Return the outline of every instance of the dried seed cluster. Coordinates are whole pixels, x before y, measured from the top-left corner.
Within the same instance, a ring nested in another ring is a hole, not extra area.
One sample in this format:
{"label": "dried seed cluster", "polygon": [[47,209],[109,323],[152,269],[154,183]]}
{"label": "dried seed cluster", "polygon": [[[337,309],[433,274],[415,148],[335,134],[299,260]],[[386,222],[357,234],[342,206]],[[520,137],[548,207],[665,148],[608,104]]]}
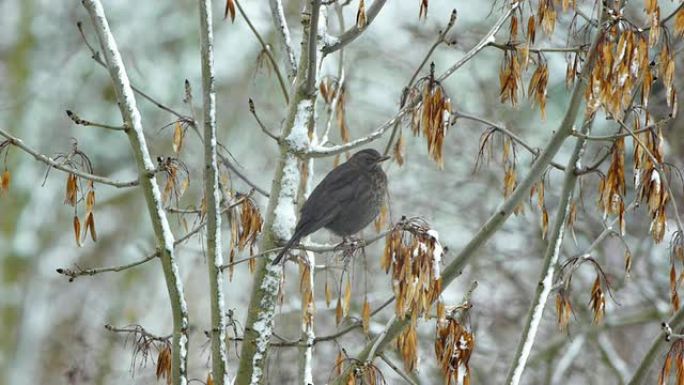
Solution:
{"label": "dried seed cluster", "polygon": [[[656,244],[662,241],[665,234],[667,218],[666,209],[670,196],[662,180],[661,169],[664,159],[664,151],[663,147],[664,139],[662,130],[659,126],[656,130],[649,130],[636,134],[639,141],[635,141],[634,150],[635,188],[637,192],[637,198],[641,201],[647,203],[647,208],[651,219],[650,232]],[[649,116],[645,114],[645,124],[649,125]],[[639,119],[635,119],[636,128],[639,128]]]}
{"label": "dried seed cluster", "polygon": [[599,208],[603,211],[604,217],[608,215],[619,215],[619,220],[620,234],[624,236],[625,230],[625,208],[624,197],[626,193],[625,174],[625,149],[624,138],[620,137],[614,141],[611,152],[611,162],[606,176],[601,178],[599,185],[598,204]]}
{"label": "dried seed cluster", "polygon": [[427,317],[429,311],[441,291],[441,282],[440,265],[444,248],[439,244],[438,233],[434,230],[429,228],[424,221],[416,218],[401,222],[387,235],[385,248],[381,263],[382,268],[387,272],[391,272],[393,289],[396,297],[395,308],[397,316],[403,320],[408,314],[414,323],[421,316]]}
{"label": "dried seed cluster", "polygon": [[[229,219],[231,235],[229,259],[229,278],[232,279],[235,256],[238,251],[242,251],[249,245],[250,256],[255,254],[256,241],[263,228],[263,219],[259,210],[255,203],[250,197],[237,193],[235,197],[236,200],[245,199],[241,204],[232,208],[229,213]],[[256,267],[256,260],[251,258],[248,262],[250,271],[253,272]]]}
{"label": "dried seed cluster", "polygon": [[[430,75],[419,80],[413,88],[408,93],[408,100],[415,100],[420,94],[420,103],[413,109],[411,117],[411,124],[412,132],[416,135],[422,134],[426,139],[427,148],[430,155],[441,169],[444,163],[443,158],[443,150],[444,140],[449,126],[452,113],[452,107],[451,100],[441,83],[435,79],[434,72],[434,64],[431,64]],[[395,147],[395,153],[399,152],[399,147]],[[398,142],[397,146],[403,145]]]}
{"label": "dried seed cluster", "polygon": [[674,363],[675,375],[675,385],[684,385],[684,339],[678,337],[671,345],[666,357],[658,379],[658,385],[664,385],[669,384],[669,378],[673,368]]}
{"label": "dried seed cluster", "polygon": [[[86,180],[86,190],[85,197],[78,193],[83,190],[82,185],[82,178],[68,172],[66,179],[65,195],[64,204],[74,207],[73,225],[74,237],[77,245],[81,247],[89,232],[93,241],[97,241],[97,236],[94,217],[95,191],[93,180]],[[77,142],[73,142],[72,152],[58,154],[54,159],[72,168],[79,170],[83,170],[89,173],[93,174],[93,166],[88,156],[78,148]],[[78,204],[85,200],[85,224],[82,226],[78,213]]]}
{"label": "dried seed cluster", "polygon": [[[160,157],[157,158],[158,167],[158,171],[166,176],[166,182],[163,189],[162,196],[162,201],[166,204],[172,197],[177,205],[190,184],[190,173],[187,167],[180,159],[172,157]],[[203,203],[202,218],[206,212],[206,205]]]}
{"label": "dried seed cluster", "polygon": [[0,197],[8,193],[11,180],[11,174],[7,167],[6,161],[9,150],[10,144],[11,144],[9,140],[0,142],[0,156],[2,156],[4,150],[4,170],[0,176]]}
{"label": "dried seed cluster", "polygon": [[352,372],[347,378],[346,385],[384,385],[387,383],[380,369],[371,362],[364,363],[352,358],[347,357],[344,351],[340,350],[337,356],[335,366],[333,372],[336,376],[340,376],[344,371],[346,365],[350,365],[353,366]]}
{"label": "dried seed cluster", "polygon": [[463,385],[470,385],[470,372],[469,361],[475,345],[475,341],[474,334],[459,322],[454,313],[446,315],[443,303],[438,303],[438,318],[436,323],[435,344],[435,354],[445,379],[445,385],[459,384],[459,379],[463,376]]}
{"label": "dried seed cluster", "polygon": [[558,282],[556,283],[559,287],[555,302],[555,306],[557,314],[557,320],[560,330],[567,330],[570,317],[573,313],[573,309],[570,298],[571,286],[572,277],[579,267],[587,261],[595,268],[596,276],[590,294],[589,306],[592,312],[594,323],[600,323],[604,318],[606,307],[606,290],[610,295],[610,288],[608,279],[598,261],[589,254],[570,258],[562,265],[559,271]]}

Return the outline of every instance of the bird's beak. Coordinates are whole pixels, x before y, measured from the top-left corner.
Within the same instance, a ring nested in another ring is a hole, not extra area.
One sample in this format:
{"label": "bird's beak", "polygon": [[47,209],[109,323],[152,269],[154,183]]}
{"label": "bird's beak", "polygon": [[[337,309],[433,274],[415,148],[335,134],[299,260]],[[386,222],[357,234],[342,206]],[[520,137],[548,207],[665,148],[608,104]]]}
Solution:
{"label": "bird's beak", "polygon": [[391,159],[391,156],[384,156],[378,159],[378,163],[383,162],[387,160]]}

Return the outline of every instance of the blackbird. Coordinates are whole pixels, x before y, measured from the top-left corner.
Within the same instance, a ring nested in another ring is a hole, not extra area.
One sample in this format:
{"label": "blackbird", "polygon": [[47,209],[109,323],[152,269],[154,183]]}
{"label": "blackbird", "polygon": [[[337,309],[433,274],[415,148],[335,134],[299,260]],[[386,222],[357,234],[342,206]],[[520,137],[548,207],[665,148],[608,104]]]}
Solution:
{"label": "blackbird", "polygon": [[333,169],[315,188],[301,209],[301,215],[293,235],[276,257],[272,264],[279,263],[287,251],[302,238],[320,229],[325,228],[342,237],[347,237],[360,231],[376,218],[384,204],[387,188],[387,178],[380,164],[391,157],[383,156],[374,149],[365,149],[356,153],[346,162]]}

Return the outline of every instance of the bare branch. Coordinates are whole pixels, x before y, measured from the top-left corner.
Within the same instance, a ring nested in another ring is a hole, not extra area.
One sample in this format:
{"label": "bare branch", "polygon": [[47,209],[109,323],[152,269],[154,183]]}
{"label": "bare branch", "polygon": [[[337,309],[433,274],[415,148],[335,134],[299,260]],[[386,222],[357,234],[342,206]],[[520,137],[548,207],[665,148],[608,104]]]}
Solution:
{"label": "bare branch", "polygon": [[[204,199],[207,209],[207,260],[210,302],[211,328],[212,375],[216,385],[223,385],[229,382],[227,371],[228,362],[225,341],[228,322],[224,309],[223,275],[220,270],[223,260],[221,244],[221,224],[219,176],[217,149],[216,104],[212,14],[212,5],[211,0],[199,0],[201,58],[202,68],[203,117],[204,125]],[[244,14],[240,5],[236,0],[240,13]]]}
{"label": "bare branch", "polygon": [[173,335],[168,335],[162,336],[156,335],[149,332],[140,325],[135,325],[127,327],[118,328],[113,326],[110,324],[105,324],[105,329],[111,332],[128,334],[141,335],[150,340],[162,342],[167,342]]}
{"label": "bare branch", "polygon": [[[590,47],[587,45],[579,45],[581,46],[563,47],[531,47],[527,50],[532,53],[577,53],[585,51]],[[491,42],[486,45],[503,50],[516,51],[520,49],[520,44],[502,44],[494,42]]]}
{"label": "bare branch", "polygon": [[78,125],[98,127],[118,131],[125,131],[127,127],[123,126],[115,126],[98,123],[93,122],[85,120],[80,117],[70,110],[66,110],[67,115],[74,123]]}
{"label": "bare branch", "polygon": [[[119,188],[132,187],[136,186],[140,183],[138,180],[126,181],[118,181],[89,173],[83,172],[74,168],[64,165],[45,155],[40,153],[28,146],[20,139],[11,135],[10,133],[0,128],[0,136],[5,137],[9,142],[9,143],[31,155],[37,160],[44,163],[48,166],[77,176],[95,182]],[[150,172],[154,175],[154,170]]]}
{"label": "bare branch", "polygon": [[575,188],[578,177],[574,170],[579,161],[583,147],[586,142],[584,139],[578,139],[571,157],[567,164],[557,212],[552,228],[549,230],[547,246],[544,255],[544,260],[541,274],[534,298],[529,310],[524,330],[522,334],[513,360],[508,373],[506,384],[515,385],[519,383],[533,345],[547,299],[553,289],[553,280],[559,257],[564,234],[566,219],[570,209],[570,204]]}
{"label": "bare branch", "polygon": [[292,42],[283,7],[282,0],[269,0],[269,3],[273,20],[277,30],[284,50],[285,51],[284,60],[286,67],[288,78],[290,82],[294,82],[297,71],[296,61]]}
{"label": "bare branch", "polygon": [[406,107],[398,112],[393,118],[384,123],[369,135],[341,145],[327,147],[321,146],[312,146],[312,148],[304,154],[305,156],[315,158],[331,156],[345,152],[371,142],[382,136],[386,131],[396,123],[400,122],[400,121],[404,115],[411,111],[411,107]]}
{"label": "bare branch", "polygon": [[99,0],[83,0],[82,3],[90,15],[104,55],[125,125],[130,128],[127,132],[136,161],[140,177],[140,183],[143,190],[155,234],[166,281],[173,317],[172,380],[175,385],[187,384],[187,349],[188,337],[187,333],[188,323],[187,305],[184,298],[182,280],[174,256],[174,240],[162,203],[161,194],[154,176],[155,167],[146,144],[141,118],[122,58],[108,24],[102,5]]}
{"label": "bare branch", "polygon": [[132,268],[143,264],[159,256],[156,252],[137,261],[126,264],[109,267],[93,268],[89,269],[85,269],[77,268],[76,270],[67,268],[57,268],[56,271],[58,273],[69,277],[69,281],[72,282],[78,277],[87,275],[90,276],[96,275],[101,273],[112,272],[118,272]]}
{"label": "bare branch", "polygon": [[238,0],[234,0],[240,13],[243,17],[247,23],[250,29],[253,33],[259,42],[262,48],[270,62],[273,68],[277,78],[284,98],[286,103],[289,103],[289,94],[288,87],[285,82],[279,67],[274,57],[270,46],[266,44],[261,36],[254,26],[251,21],[247,16]]}
{"label": "bare branch", "polygon": [[494,42],[494,37],[501,28],[505,22],[514,12],[520,6],[521,2],[514,2],[508,10],[497,21],[482,39],[458,61],[443,73],[437,80],[439,81],[443,81],[471,59],[490,43]]}
{"label": "bare branch", "polygon": [[368,9],[367,14],[367,23],[361,28],[356,24],[344,33],[338,38],[333,38],[333,42],[325,44],[321,50],[321,51],[324,56],[342,48],[353,41],[363,33],[373,21],[387,1],[385,0],[375,0],[372,5]]}
{"label": "bare branch", "polygon": [[382,353],[378,355],[382,360],[386,364],[400,376],[407,384],[412,385],[417,385],[417,383],[406,373],[400,368],[396,365],[383,354]]}
{"label": "bare branch", "polygon": [[[466,114],[456,110],[453,114],[454,119],[452,124],[456,124],[458,119],[464,119],[478,122],[495,129],[503,133],[509,137],[515,142],[518,143],[534,156],[539,156],[539,149],[534,148],[530,145],[527,142],[512,131],[505,127],[482,118]],[[551,162],[550,165],[559,170],[564,171],[566,167],[556,162]]]}
{"label": "bare branch", "polygon": [[255,119],[263,132],[268,136],[273,139],[277,142],[280,142],[280,138],[268,130],[263,123],[256,112],[253,100],[250,97],[248,102],[249,106],[249,109]]}

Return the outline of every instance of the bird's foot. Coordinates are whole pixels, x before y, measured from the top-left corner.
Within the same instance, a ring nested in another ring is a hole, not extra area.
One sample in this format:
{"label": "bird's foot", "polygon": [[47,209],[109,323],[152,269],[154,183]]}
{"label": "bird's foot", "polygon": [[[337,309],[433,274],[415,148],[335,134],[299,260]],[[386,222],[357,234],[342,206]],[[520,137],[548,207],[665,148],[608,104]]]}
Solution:
{"label": "bird's foot", "polygon": [[342,243],[337,247],[347,250],[355,250],[364,245],[364,241],[360,237],[348,236],[344,236]]}

